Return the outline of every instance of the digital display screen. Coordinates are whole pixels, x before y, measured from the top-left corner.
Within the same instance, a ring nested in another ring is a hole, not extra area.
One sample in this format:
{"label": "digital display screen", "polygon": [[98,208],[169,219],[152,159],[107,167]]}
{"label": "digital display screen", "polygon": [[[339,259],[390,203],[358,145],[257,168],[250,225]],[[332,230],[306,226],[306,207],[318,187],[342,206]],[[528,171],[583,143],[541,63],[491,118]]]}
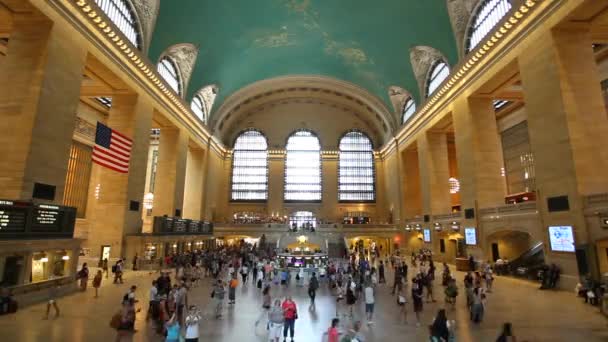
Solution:
{"label": "digital display screen", "polygon": [[476,237],[476,229],[471,227],[467,227],[469,228],[465,228],[465,244],[468,245],[475,245],[477,244]]}
{"label": "digital display screen", "polygon": [[431,242],[431,233],[430,229],[424,229],[423,232],[423,241],[426,242]]}
{"label": "digital display screen", "polygon": [[552,251],[565,252],[575,252],[573,226],[549,226],[550,247]]}

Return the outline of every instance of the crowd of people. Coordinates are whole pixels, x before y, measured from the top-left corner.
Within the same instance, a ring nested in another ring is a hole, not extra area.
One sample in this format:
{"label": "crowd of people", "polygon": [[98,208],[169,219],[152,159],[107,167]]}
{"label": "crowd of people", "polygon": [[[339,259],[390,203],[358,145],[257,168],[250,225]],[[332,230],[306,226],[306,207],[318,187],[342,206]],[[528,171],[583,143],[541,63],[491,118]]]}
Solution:
{"label": "crowd of people", "polygon": [[[304,268],[288,267],[284,259],[277,258],[276,250],[269,245],[250,245],[241,240],[239,244],[173,254],[162,259],[158,275],[146,290],[146,301],[138,297],[138,288],[132,285],[119,301],[120,305],[110,320],[110,326],[116,330],[116,342],[135,332],[135,323],[141,310],[145,310],[145,321],[162,338],[169,342],[186,341],[191,342],[198,341],[200,335],[199,328],[206,316],[221,320],[227,306],[235,306],[239,303],[236,288],[250,284],[256,290],[261,302],[260,313],[252,324],[265,330],[269,341],[295,341],[299,307],[290,295],[303,287],[310,298],[309,310],[316,310],[316,297],[319,290],[332,295],[335,301],[335,314],[322,336],[327,342],[362,342],[366,340],[363,325],[373,326],[380,291],[394,295],[399,314],[397,318],[400,324],[414,324],[417,328],[422,326],[425,306],[439,309],[432,321],[427,323],[429,339],[434,342],[456,341],[456,321],[448,317],[457,303],[459,292],[458,281],[446,263],[442,264],[441,283],[445,305],[430,305],[440,299],[435,282],[437,270],[430,250],[420,250],[407,258],[399,254],[385,255],[380,248],[353,248],[345,258],[331,259],[325,264]],[[493,288],[494,274],[490,264],[471,262],[472,270],[466,273],[462,282],[471,321],[479,325],[483,320],[487,299]],[[190,290],[207,284],[211,285],[211,303],[201,311],[189,298]],[[107,261],[103,261],[107,265],[96,272],[92,282],[96,298],[103,278],[108,278]],[[113,283],[123,283],[124,261],[119,259],[111,268],[114,277]],[[86,292],[89,270],[85,262],[77,273],[80,289]],[[514,341],[511,325],[506,323],[497,341]],[[54,293],[47,306],[47,318],[52,307],[60,315]],[[365,316],[359,316],[359,306],[364,307]],[[412,322],[408,316],[409,312],[413,313]],[[295,278],[295,290],[291,286]]]}

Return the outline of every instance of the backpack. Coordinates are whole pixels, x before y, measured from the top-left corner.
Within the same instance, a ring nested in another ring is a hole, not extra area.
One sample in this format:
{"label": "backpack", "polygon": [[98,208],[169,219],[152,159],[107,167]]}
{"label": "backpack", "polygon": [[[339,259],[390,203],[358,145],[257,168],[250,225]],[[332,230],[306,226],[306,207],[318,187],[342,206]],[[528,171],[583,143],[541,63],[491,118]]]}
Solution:
{"label": "backpack", "polygon": [[111,268],[111,272],[114,273],[116,273],[117,267],[117,265],[113,265]]}
{"label": "backpack", "polygon": [[119,311],[113,315],[110,322],[110,327],[114,329],[118,329],[120,327],[122,320],[122,313]]}

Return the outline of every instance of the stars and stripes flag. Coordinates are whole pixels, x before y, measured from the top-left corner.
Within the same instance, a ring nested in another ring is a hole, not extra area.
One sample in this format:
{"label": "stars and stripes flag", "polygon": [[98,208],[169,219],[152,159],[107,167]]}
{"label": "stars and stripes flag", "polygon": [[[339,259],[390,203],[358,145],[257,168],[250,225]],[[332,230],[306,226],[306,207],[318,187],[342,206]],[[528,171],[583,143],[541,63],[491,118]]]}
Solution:
{"label": "stars and stripes flag", "polygon": [[132,140],[124,135],[99,122],[98,121],[96,129],[95,142],[92,155],[92,159],[95,163],[121,173],[128,173],[132,144]]}

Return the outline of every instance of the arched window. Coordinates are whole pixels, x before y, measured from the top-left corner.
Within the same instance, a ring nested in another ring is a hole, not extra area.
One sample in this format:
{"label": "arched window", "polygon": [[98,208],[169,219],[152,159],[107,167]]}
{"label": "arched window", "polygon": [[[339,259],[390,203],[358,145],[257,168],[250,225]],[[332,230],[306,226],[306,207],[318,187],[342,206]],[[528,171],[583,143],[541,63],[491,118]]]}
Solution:
{"label": "arched window", "polygon": [[175,62],[172,58],[168,56],[164,56],[160,61],[158,65],[157,69],[159,73],[168,84],[177,94],[181,96],[181,78],[177,66]]}
{"label": "arched window", "polygon": [[201,98],[199,95],[195,95],[191,103],[191,108],[192,110],[199,119],[206,123],[207,121],[207,111]]}
{"label": "arched window", "polygon": [[415,113],[416,109],[416,105],[413,99],[412,98],[408,98],[405,102],[403,107],[402,114],[402,123],[404,123]]}
{"label": "arched window", "polygon": [[302,130],[294,133],[289,137],[286,147],[285,180],[285,184],[284,197],[285,201],[321,201],[322,196],[321,173],[321,151],[319,139],[310,131]]}
{"label": "arched window", "polygon": [[375,201],[374,162],[373,150],[371,141],[364,133],[357,131],[351,131],[342,137],[339,144],[339,166],[338,183],[339,201],[346,202],[366,202]]}
{"label": "arched window", "polygon": [[263,201],[267,200],[268,194],[268,161],[267,142],[265,137],[259,131],[251,129],[244,132],[239,135],[235,142],[233,153],[232,168],[231,201]]}
{"label": "arched window", "polygon": [[433,65],[430,70],[431,70],[427,82],[426,96],[428,97],[434,93],[448,76],[450,72],[447,64],[443,60],[439,59]]}
{"label": "arched window", "polygon": [[494,28],[504,17],[509,12],[512,7],[511,0],[482,0],[477,9],[471,25],[468,30],[466,45],[465,45],[467,53],[475,48]]}
{"label": "arched window", "polygon": [[138,25],[135,14],[128,0],[94,0],[97,4],[108,17],[125,36],[131,43],[139,49],[141,49],[141,37],[140,37]]}

